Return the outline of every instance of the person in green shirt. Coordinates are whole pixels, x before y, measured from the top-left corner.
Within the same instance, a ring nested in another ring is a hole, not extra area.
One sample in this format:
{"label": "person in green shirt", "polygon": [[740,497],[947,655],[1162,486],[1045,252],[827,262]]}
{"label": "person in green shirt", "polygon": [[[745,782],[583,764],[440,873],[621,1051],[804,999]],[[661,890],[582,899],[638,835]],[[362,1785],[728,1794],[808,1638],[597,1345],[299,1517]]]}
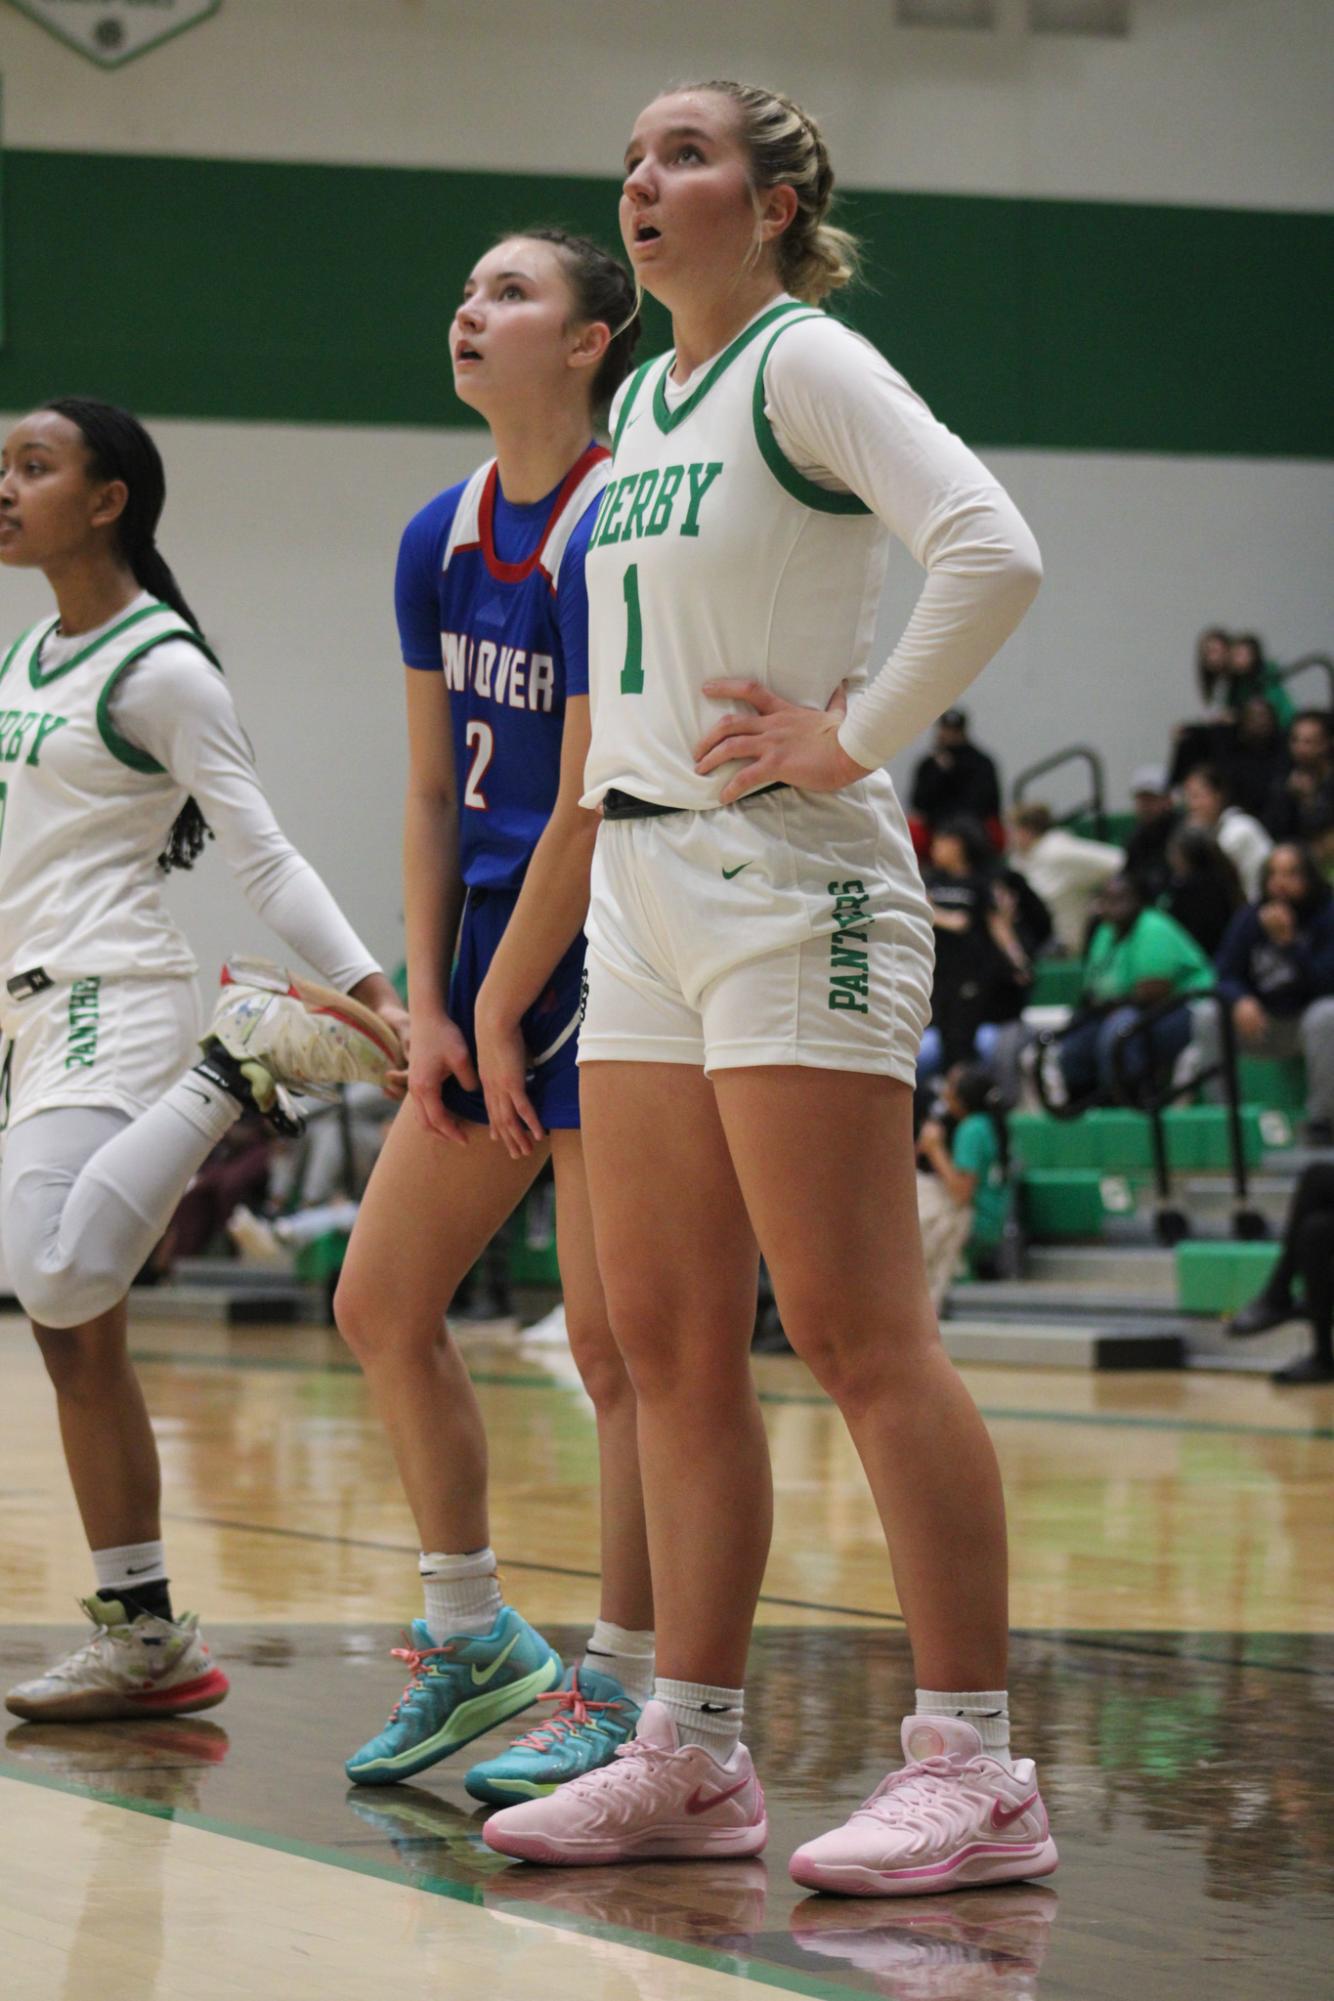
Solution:
{"label": "person in green shirt", "polygon": [[938,1309],[966,1257],[976,1278],[997,1276],[999,1252],[1008,1212],[1008,1144],[1003,1110],[992,1073],[982,1065],[954,1065],[943,1080],[940,1105],[954,1129],[934,1116],[924,1122],[917,1136],[919,1219],[931,1296]]}
{"label": "person in green shirt", "polygon": [[1102,895],[1103,918],[1090,941],[1084,969],[1084,996],[1073,1023],[1058,1045],[1060,1076],[1070,1100],[1100,1092],[1115,1093],[1114,1047],[1143,1011],[1177,995],[1182,1004],[1164,1015],[1150,1032],[1125,1046],[1123,1069],[1126,1082],[1133,1086],[1150,1066],[1157,1072],[1167,1072],[1191,1039],[1189,996],[1209,990],[1214,984],[1213,968],[1200,947],[1185,929],[1164,912],[1145,906],[1141,888],[1126,874],[1111,878]]}

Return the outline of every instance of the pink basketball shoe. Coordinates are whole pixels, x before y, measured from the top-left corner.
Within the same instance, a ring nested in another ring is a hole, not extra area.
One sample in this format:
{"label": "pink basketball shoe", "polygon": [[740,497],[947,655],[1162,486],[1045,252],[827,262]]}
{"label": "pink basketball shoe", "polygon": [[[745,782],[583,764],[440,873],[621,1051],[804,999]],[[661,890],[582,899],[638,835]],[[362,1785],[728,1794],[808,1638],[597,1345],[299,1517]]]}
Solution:
{"label": "pink basketball shoe", "polygon": [[723,1764],[701,1747],[681,1744],[675,1725],[663,1706],[650,1700],[640,1715],[636,1737],[616,1750],[612,1762],[559,1786],[551,1795],[501,1810],[486,1822],[482,1838],[498,1852],[532,1862],[563,1865],[593,1865],[661,1858],[754,1856],[765,1846],[768,1830],[763,1794],[744,1744]]}
{"label": "pink basketball shoe", "polygon": [[842,1827],[801,1846],[791,1858],[790,1873],[797,1883],[810,1889],[862,1896],[906,1896],[1050,1874],[1059,1862],[1031,1759],[1019,1760],[1012,1771],[984,1752],[978,1732],[965,1720],[940,1716],[910,1716],[903,1721],[902,1739],[907,1765],[889,1775]]}

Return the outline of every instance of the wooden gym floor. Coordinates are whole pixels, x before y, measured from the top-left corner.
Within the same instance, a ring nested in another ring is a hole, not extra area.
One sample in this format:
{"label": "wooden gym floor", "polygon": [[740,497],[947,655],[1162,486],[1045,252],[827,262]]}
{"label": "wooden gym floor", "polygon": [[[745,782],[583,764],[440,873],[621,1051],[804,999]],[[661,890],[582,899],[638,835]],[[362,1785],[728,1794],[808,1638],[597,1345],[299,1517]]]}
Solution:
{"label": "wooden gym floor", "polygon": [[[1038,1757],[1063,1863],[1049,1883],[885,1903],[808,1898],[785,1875],[789,1848],[852,1808],[895,1757],[897,1719],[912,1698],[908,1654],[869,1499],[840,1423],[797,1361],[768,1357],[759,1368],[775,1461],[778,1525],[752,1665],[747,1731],[769,1796],[773,1833],[763,1861],[563,1872],[506,1863],[485,1848],[461,1772],[508,1733],[398,1788],[349,1789],[341,1759],[381,1723],[402,1679],[386,1651],[415,1607],[415,1537],[361,1381],[333,1336],[317,1329],[224,1329],[150,1323],[134,1339],[163,1451],[167,1545],[178,1604],[200,1606],[234,1692],[205,1717],[79,1728],[14,1724],[0,1743],[0,1990],[8,2001],[211,2001],[476,1994],[494,2001],[694,2001],[734,1994],[883,1995],[906,2001],[1286,2000],[1326,1994],[1334,1884],[1334,1602],[1330,1563],[1334,1391],[1277,1391],[1260,1378],[967,1370],[1000,1449],[1012,1516],[1016,1744]],[[493,1531],[511,1598],[565,1651],[579,1649],[597,1601],[592,1419],[562,1350],[473,1336],[469,1345],[492,1437]],[[64,1477],[49,1390],[23,1321],[6,1315],[0,1322],[0,1670],[4,1686],[33,1672],[79,1636],[70,1600],[90,1588],[87,1559]]]}

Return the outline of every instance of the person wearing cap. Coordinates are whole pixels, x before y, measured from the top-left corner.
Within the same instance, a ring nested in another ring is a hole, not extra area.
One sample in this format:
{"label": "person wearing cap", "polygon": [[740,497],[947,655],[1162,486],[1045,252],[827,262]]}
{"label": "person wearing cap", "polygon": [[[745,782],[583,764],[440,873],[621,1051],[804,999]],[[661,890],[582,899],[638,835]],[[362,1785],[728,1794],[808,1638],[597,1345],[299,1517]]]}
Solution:
{"label": "person wearing cap", "polygon": [[1084,950],[1094,898],[1108,880],[1126,865],[1123,851],[1115,845],[1082,837],[1055,823],[1049,806],[1036,802],[1017,805],[1009,816],[1010,862],[1050,911],[1056,941],[1065,954],[1077,957]]}
{"label": "person wearing cap", "polygon": [[937,721],[933,748],[914,768],[910,797],[910,826],[919,856],[928,850],[931,831],[950,820],[971,819],[981,822],[997,850],[1004,846],[999,778],[995,761],[968,737],[968,715],[960,708],[950,708]]}
{"label": "person wearing cap", "polygon": [[1170,875],[1167,848],[1183,817],[1174,803],[1166,771],[1161,765],[1145,764],[1134,770],[1130,788],[1135,824],[1126,846],[1126,871],[1138,884],[1147,902],[1153,905],[1166,890]]}

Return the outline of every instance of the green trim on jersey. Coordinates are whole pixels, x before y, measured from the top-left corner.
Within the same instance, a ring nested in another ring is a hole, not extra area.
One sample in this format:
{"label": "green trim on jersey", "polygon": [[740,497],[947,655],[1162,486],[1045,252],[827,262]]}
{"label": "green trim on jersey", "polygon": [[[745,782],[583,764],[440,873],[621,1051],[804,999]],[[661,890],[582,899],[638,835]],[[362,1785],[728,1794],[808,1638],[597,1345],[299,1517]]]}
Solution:
{"label": "green trim on jersey", "polygon": [[[789,494],[812,510],[834,514],[866,516],[872,512],[854,493],[832,491],[820,486],[799,471],[782,451],[765,408],[765,368],[775,345],[787,328],[800,322],[790,316],[774,333],[764,351],[756,374],[753,401],[754,427],[757,444],[769,469]],[[813,310],[802,315],[803,319],[824,318],[823,314]]]}
{"label": "green trim on jersey", "polygon": [[612,440],[612,452],[614,456],[635,401],[647,375],[654,364],[651,359],[641,365],[630,378],[621,406]]}
{"label": "green trim on jersey", "polygon": [[782,301],[751,324],[718,356],[697,388],[674,410],[667,405],[665,386],[671,363],[671,355],[655,383],[653,410],[660,432],[669,433],[690,416],[723,373],[747,346],[780,318],[795,313],[806,314],[811,310],[794,301]]}
{"label": "green trim on jersey", "polygon": [[31,686],[36,689],[50,684],[73,670],[130,627],[149,617],[171,612],[171,608],[157,600],[149,606],[145,607],[122,620],[62,665],[44,673],[41,669],[41,652],[46,640],[59,623],[58,615],[52,619],[36,644],[29,661],[29,677]]}
{"label": "green trim on jersey", "polygon": [[148,775],[163,775],[166,768],[146,752],[131,743],[118,732],[110,718],[110,706],[117,686],[128,669],[137,661],[160,645],[181,638],[193,644],[220,673],[221,663],[193,628],[183,625],[158,634],[125,657],[108,678],[98,699],[96,710],[97,727],[106,748],[121,762],[135,771]]}

